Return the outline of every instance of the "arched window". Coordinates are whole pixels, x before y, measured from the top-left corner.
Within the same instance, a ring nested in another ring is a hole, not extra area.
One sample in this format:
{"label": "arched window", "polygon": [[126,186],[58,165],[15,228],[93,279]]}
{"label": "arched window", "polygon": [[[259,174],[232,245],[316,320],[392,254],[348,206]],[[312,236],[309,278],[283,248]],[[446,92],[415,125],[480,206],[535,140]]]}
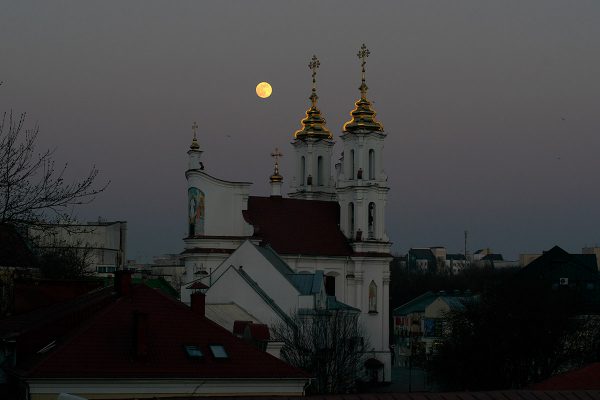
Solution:
{"label": "arched window", "polygon": [[350,238],[353,238],[354,234],[355,225],[354,222],[354,205],[351,201],[348,205],[348,227],[350,235],[349,234]]}
{"label": "arched window", "polygon": [[349,179],[353,180],[354,178],[355,173],[354,156],[354,150],[350,150],[349,159],[348,158],[349,166]]}
{"label": "arched window", "polygon": [[305,185],[306,184],[305,179],[306,179],[305,172],[305,158],[303,155],[300,160],[300,179],[301,185]]}
{"label": "arched window", "polygon": [[324,179],[323,178],[323,158],[322,156],[318,156],[317,161],[317,185],[322,187]]}
{"label": "arched window", "polygon": [[368,292],[369,300],[369,313],[377,313],[377,286],[373,280],[372,280],[370,284],[369,285],[369,294]]}
{"label": "arched window", "polygon": [[375,212],[376,212],[375,208],[375,204],[376,203],[370,202],[368,208],[368,238],[370,239],[374,238],[375,234]]}
{"label": "arched window", "polygon": [[325,278],[325,291],[328,296],[335,296],[335,276],[329,275],[327,275],[323,278]]}
{"label": "arched window", "polygon": [[369,178],[371,180],[375,179],[375,153],[373,149],[370,149],[368,154]]}

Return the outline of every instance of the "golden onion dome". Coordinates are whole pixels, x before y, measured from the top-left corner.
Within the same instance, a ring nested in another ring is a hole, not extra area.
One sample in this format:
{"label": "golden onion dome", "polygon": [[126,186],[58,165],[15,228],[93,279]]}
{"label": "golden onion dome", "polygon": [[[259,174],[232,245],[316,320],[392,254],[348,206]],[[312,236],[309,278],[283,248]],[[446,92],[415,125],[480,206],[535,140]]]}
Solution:
{"label": "golden onion dome", "polygon": [[320,67],[320,62],[314,54],[310,63],[309,62],[309,67],[312,71],[312,79],[313,83],[311,96],[309,98],[311,101],[311,107],[306,112],[306,117],[301,122],[302,128],[294,133],[294,138],[299,139],[313,138],[320,139],[331,139],[334,137],[326,126],[326,121],[321,114],[321,112],[317,107],[318,97],[316,93],[316,70]]}
{"label": "golden onion dome", "polygon": [[362,73],[362,83],[359,89],[361,93],[360,100],[356,101],[354,110],[352,110],[350,114],[352,119],[344,124],[343,131],[351,133],[382,132],[384,131],[383,125],[375,119],[376,113],[371,107],[371,103],[367,98],[367,92],[368,88],[366,84],[365,75],[365,70],[366,58],[369,56],[370,52],[363,43],[358,54],[359,59],[361,59]]}

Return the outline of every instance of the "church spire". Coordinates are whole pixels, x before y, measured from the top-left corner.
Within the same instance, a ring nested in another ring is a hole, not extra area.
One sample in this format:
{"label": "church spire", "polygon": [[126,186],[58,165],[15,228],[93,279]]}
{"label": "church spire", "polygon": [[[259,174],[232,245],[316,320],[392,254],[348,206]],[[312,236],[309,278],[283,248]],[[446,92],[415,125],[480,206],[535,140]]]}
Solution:
{"label": "church spire", "polygon": [[302,128],[294,133],[294,138],[299,139],[313,138],[322,139],[332,139],[333,137],[331,133],[325,124],[326,122],[317,106],[318,96],[316,92],[316,76],[317,70],[320,66],[320,62],[314,54],[308,66],[312,73],[312,92],[309,98],[311,101],[311,107],[306,112],[306,117],[301,121],[302,125]]}
{"label": "church spire", "polygon": [[366,59],[371,53],[363,43],[357,55],[361,62],[362,71],[361,74],[361,84],[359,88],[361,94],[360,98],[355,104],[355,108],[351,113],[352,119],[344,124],[343,131],[351,133],[382,132],[384,131],[382,124],[375,119],[376,113],[371,107],[371,103],[367,98],[368,87],[366,84],[366,70],[365,72]]}
{"label": "church spire", "polygon": [[274,171],[270,178],[270,182],[281,182],[283,179],[279,172],[279,162],[278,164],[279,157],[282,157],[283,155],[278,148],[275,148],[274,152],[271,153],[271,158],[272,156],[275,160],[274,167]]}
{"label": "church spire", "polygon": [[283,179],[279,172],[279,165],[278,161],[283,155],[278,148],[275,148],[274,152],[271,153],[271,155],[275,160],[274,167],[274,171],[270,178],[271,192],[271,196],[276,196],[281,197],[281,190]]}
{"label": "church spire", "polygon": [[192,144],[191,142],[190,149],[193,150],[199,150],[200,147],[196,137],[198,126],[197,122],[195,120],[192,126],[193,136]]}

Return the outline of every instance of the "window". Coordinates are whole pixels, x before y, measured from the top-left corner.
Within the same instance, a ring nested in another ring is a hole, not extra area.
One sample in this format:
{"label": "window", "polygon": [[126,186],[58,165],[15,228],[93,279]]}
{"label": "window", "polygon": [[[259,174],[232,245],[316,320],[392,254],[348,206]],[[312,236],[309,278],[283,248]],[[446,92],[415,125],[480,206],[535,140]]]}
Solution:
{"label": "window", "polygon": [[352,202],[350,202],[348,206],[348,226],[350,237],[351,239],[354,235],[354,228],[355,230],[354,221],[354,206]]}
{"label": "window", "polygon": [[369,170],[369,178],[370,180],[375,179],[375,154],[373,149],[370,149],[368,154],[369,156],[369,162],[368,166]]}
{"label": "window", "polygon": [[185,345],[184,348],[186,353],[189,358],[195,359],[199,359],[203,357],[203,354],[199,347],[200,346],[192,345]]}
{"label": "window", "polygon": [[372,240],[375,236],[375,203],[371,202],[368,207],[368,238]]}
{"label": "window", "polygon": [[219,345],[218,344],[214,345],[209,345],[209,348],[212,354],[215,359],[225,359],[229,358],[228,354],[223,345]]}
{"label": "window", "polygon": [[350,155],[348,160],[349,164],[349,179],[353,180],[354,178],[355,171],[354,160],[354,150],[350,150]]}
{"label": "window", "polygon": [[318,156],[317,161],[317,185],[322,187],[324,179],[323,178],[323,158],[322,156]]}
{"label": "window", "polygon": [[306,180],[305,173],[305,158],[303,155],[300,160],[300,177],[301,185],[305,185],[305,178]]}
{"label": "window", "polygon": [[377,313],[377,286],[373,280],[372,280],[369,286],[369,293],[368,291],[369,299],[369,313]]}
{"label": "window", "polygon": [[335,276],[325,276],[325,291],[328,296],[335,296]]}
{"label": "window", "polygon": [[99,266],[96,269],[98,274],[99,273],[113,273],[116,271],[116,267],[112,266]]}

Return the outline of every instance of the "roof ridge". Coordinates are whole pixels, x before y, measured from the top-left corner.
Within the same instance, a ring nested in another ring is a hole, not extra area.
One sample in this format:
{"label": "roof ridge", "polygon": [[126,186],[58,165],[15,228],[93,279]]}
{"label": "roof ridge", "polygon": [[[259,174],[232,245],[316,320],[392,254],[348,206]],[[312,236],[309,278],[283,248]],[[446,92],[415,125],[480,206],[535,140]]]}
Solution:
{"label": "roof ridge", "polygon": [[290,318],[277,304],[260,286],[256,281],[255,281],[241,268],[235,269],[238,273],[256,292],[283,320],[289,323],[292,322]]}

